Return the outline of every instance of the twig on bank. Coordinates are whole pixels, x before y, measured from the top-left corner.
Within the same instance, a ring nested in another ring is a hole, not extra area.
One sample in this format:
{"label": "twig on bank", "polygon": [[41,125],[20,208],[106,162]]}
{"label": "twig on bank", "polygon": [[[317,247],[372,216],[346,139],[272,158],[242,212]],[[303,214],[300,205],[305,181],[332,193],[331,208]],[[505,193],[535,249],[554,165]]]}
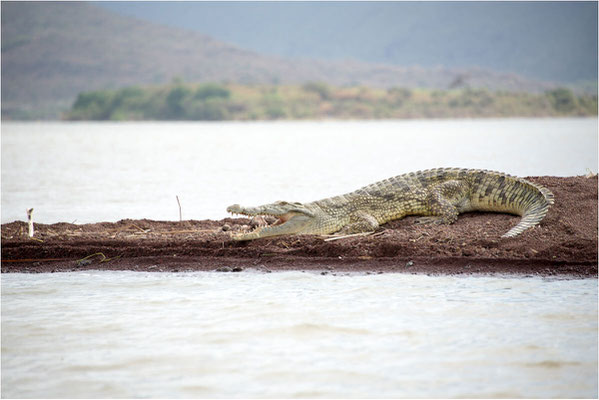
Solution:
{"label": "twig on bank", "polygon": [[106,232],[111,232],[116,231],[112,238],[116,238],[117,235],[122,232],[133,228],[139,230],[140,232],[145,234],[151,231],[151,228],[145,229],[144,229],[133,223],[130,224],[124,227],[114,229],[106,229]]}
{"label": "twig on bank", "polygon": [[179,209],[179,216],[180,218],[179,220],[181,223],[182,219],[182,213],[181,206],[178,195],[176,195],[176,197]]}
{"label": "twig on bank", "polygon": [[33,213],[34,209],[32,208],[26,210],[27,214],[28,222],[28,236],[31,238],[33,238],[34,234],[33,217]]}
{"label": "twig on bank", "polygon": [[100,256],[101,258],[100,262],[101,262],[106,259],[106,257],[103,253],[99,252],[87,256],[81,259],[77,260],[77,264],[82,263],[82,262],[91,258],[95,256]]}
{"label": "twig on bank", "polygon": [[340,235],[321,235],[322,238],[324,238],[324,241],[333,241],[347,238],[363,236],[370,236],[374,237],[382,235],[387,231],[383,230],[378,232],[374,231],[367,232],[363,232],[352,234],[344,235],[338,236]]}
{"label": "twig on bank", "polygon": [[143,233],[147,233],[151,230],[150,228],[146,229],[144,229],[133,223],[131,223],[131,227],[132,226],[136,228]]}
{"label": "twig on bank", "polygon": [[83,258],[76,261],[77,266],[84,266],[90,264],[91,262],[90,258],[94,257],[95,256],[99,256],[101,257],[99,261],[101,263],[108,262],[119,258],[122,256],[116,256],[111,258],[107,258],[102,252],[98,252],[87,256]]}
{"label": "twig on bank", "polygon": [[334,235],[331,237],[326,238],[328,239],[324,239],[324,241],[333,241],[342,239],[347,238],[353,237],[364,236],[372,235],[376,232],[372,231],[370,232],[364,232],[352,234],[338,236]]}

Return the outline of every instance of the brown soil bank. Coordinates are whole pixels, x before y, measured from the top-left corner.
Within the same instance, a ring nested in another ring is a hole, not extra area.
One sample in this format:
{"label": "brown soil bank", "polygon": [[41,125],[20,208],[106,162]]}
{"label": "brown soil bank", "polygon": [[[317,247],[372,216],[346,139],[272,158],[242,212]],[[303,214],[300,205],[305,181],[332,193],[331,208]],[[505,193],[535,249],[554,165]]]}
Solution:
{"label": "brown soil bank", "polygon": [[352,271],[368,273],[393,272],[437,274],[477,274],[566,275],[578,277],[597,277],[598,251],[597,177],[534,177],[529,179],[549,188],[555,195],[555,204],[540,225],[515,238],[503,239],[499,237],[517,223],[520,217],[503,214],[485,213],[462,214],[456,223],[450,226],[414,225],[414,216],[386,224],[376,234],[328,241],[316,236],[292,236],[262,239],[248,242],[235,242],[229,239],[226,224],[233,232],[251,223],[247,218],[227,218],[221,221],[210,220],[174,222],[143,220],[126,220],[79,225],[60,223],[50,225],[36,224],[35,239],[28,239],[26,222],[14,222],[2,225],[2,272],[50,272],[88,269],[103,270],[182,271],[208,270],[237,271],[248,268],[266,271],[279,270],[320,270],[323,274]]}

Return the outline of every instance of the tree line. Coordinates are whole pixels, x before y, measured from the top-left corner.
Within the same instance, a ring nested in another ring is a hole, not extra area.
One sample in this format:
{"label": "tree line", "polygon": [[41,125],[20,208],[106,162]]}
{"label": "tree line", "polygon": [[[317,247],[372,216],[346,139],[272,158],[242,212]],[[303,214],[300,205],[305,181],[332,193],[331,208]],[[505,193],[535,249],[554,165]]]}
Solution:
{"label": "tree line", "polygon": [[410,118],[519,117],[568,116],[597,116],[597,95],[576,94],[568,88],[558,88],[539,93],[492,91],[484,89],[464,88],[445,90],[394,88],[384,89],[359,86],[351,87],[336,87],[319,82],[311,82],[301,85],[249,85],[218,83],[188,84],[177,80],[168,85],[140,87],[133,86],[115,90],[90,91],[79,94],[70,111],[63,116],[68,120],[193,120],[211,121],[228,120],[325,119],[387,119]]}

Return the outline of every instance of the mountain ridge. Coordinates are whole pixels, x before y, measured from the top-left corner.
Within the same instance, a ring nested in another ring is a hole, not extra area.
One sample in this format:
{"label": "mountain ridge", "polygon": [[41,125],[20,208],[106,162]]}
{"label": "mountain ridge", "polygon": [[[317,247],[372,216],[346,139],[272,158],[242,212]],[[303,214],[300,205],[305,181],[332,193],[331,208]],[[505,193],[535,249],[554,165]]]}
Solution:
{"label": "mountain ridge", "polygon": [[101,7],[154,22],[194,30],[262,54],[274,54],[285,57],[306,57],[324,59],[354,58],[366,62],[405,66],[416,65],[427,67],[442,65],[451,68],[469,68],[474,67],[514,73],[533,79],[570,83],[583,80],[595,80],[597,75],[597,2],[591,2],[396,2],[211,2],[118,2],[98,3]]}
{"label": "mountain ridge", "polygon": [[78,94],[84,91],[110,89],[139,84],[164,84],[176,78],[191,82],[238,82],[244,84],[296,84],[311,81],[321,81],[336,85],[362,85],[376,87],[413,87],[445,88],[456,85],[506,90],[543,91],[556,86],[550,83],[526,79],[514,74],[502,73],[480,69],[466,69],[403,67],[352,61],[294,60],[273,56],[266,56],[225,43],[199,33],[160,25],[120,15],[88,3],[2,2],[2,119],[55,119],[70,108]]}

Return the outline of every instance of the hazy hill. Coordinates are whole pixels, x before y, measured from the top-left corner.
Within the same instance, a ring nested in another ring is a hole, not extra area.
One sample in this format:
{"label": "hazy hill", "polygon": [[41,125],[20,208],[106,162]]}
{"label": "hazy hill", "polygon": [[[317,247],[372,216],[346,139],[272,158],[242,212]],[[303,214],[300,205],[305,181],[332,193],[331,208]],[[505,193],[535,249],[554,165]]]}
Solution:
{"label": "hazy hill", "polygon": [[533,79],[566,82],[597,79],[597,2],[582,2],[566,1],[548,2],[536,1],[454,2],[418,2],[396,1],[392,2],[106,2],[102,7],[172,26],[192,29],[257,52],[282,56],[333,59],[351,58],[364,61],[398,65],[442,66],[456,68],[477,66],[498,71],[510,71]]}
{"label": "hazy hill", "polygon": [[176,77],[192,82],[229,81],[244,83],[299,83],[309,81],[325,81],[335,85],[360,84],[378,87],[404,86],[410,87],[446,88],[452,85],[536,91],[545,89],[550,85],[508,74],[479,69],[461,69],[405,67],[355,62],[298,60],[262,55],[220,42],[196,32],[159,25],[119,15],[87,3],[69,2],[60,3],[42,2],[2,2],[2,118],[57,118],[61,112],[68,110],[79,92],[97,89],[115,88],[135,84],[167,83]]}

